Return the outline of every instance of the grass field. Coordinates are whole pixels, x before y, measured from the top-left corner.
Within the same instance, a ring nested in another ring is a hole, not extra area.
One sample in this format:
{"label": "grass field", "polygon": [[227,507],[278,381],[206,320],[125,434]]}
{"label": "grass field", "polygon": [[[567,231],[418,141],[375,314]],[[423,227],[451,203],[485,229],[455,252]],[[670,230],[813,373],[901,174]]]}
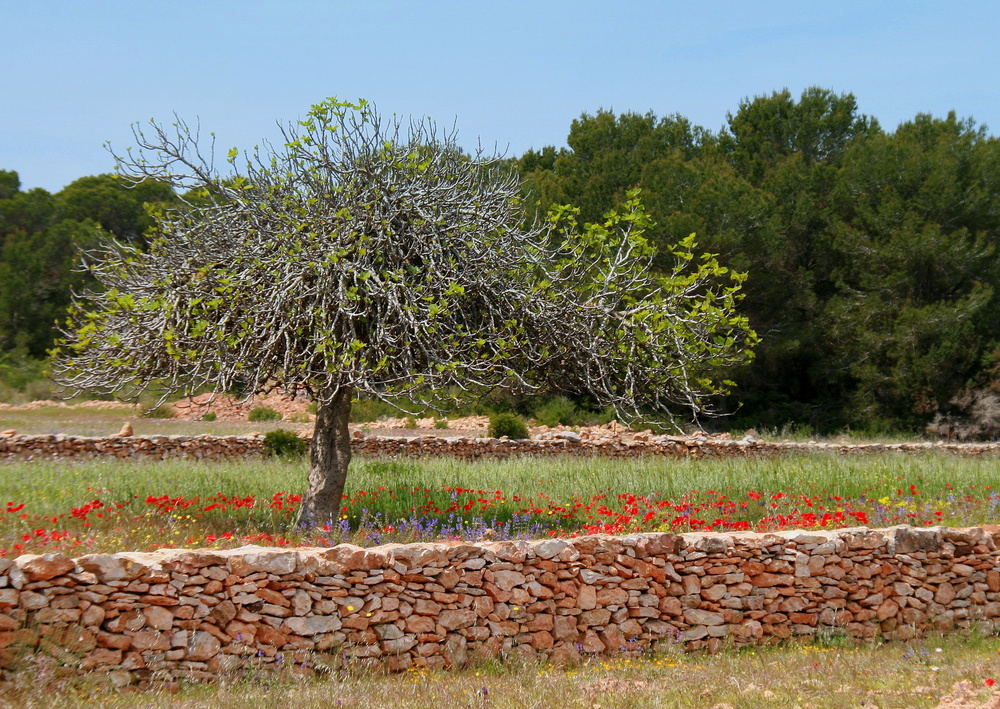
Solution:
{"label": "grass field", "polygon": [[306,462],[274,460],[127,462],[115,460],[10,462],[0,466],[0,554],[145,550],[161,547],[236,546],[243,544],[331,544],[346,540],[361,544],[481,536],[487,528],[495,538],[552,536],[605,532],[826,528],[899,524],[968,526],[996,522],[1000,513],[1000,476],[995,458],[963,458],[931,452],[925,454],[847,457],[832,453],[769,459],[675,459],[527,458],[469,463],[447,458],[418,460],[358,459],[353,462],[341,523],[325,530],[300,530],[294,526],[295,511],[305,483]]}

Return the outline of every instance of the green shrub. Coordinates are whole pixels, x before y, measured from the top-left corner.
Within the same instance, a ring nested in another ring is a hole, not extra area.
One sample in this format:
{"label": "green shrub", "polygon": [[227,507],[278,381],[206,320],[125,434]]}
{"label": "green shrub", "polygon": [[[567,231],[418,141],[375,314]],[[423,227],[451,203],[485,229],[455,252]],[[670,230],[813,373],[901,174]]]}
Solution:
{"label": "green shrub", "polygon": [[434,429],[449,429],[449,423],[446,419],[444,420],[435,420],[434,425]]}
{"label": "green shrub", "polygon": [[216,420],[217,416],[216,412],[210,411],[202,417],[203,421],[211,422]]}
{"label": "green shrub", "polygon": [[553,427],[560,425],[572,426],[580,424],[584,418],[581,412],[574,403],[564,396],[558,396],[550,400],[535,411],[535,418],[538,424]]}
{"label": "green shrub", "polygon": [[146,410],[141,413],[143,418],[156,419],[172,419],[175,415],[175,411],[172,404],[165,402],[152,409]]}
{"label": "green shrub", "polygon": [[589,424],[590,425],[605,425],[617,419],[617,413],[613,407],[607,407],[602,411],[594,415]]}
{"label": "green shrub", "polygon": [[506,437],[510,439],[528,439],[530,436],[527,426],[521,418],[512,414],[503,413],[494,416],[490,418],[489,431],[489,435],[494,438]]}
{"label": "green shrub", "polygon": [[405,424],[405,428],[412,429],[417,428],[417,422],[414,416],[411,415],[406,417]]}
{"label": "green shrub", "polygon": [[290,458],[303,456],[308,450],[308,442],[297,435],[295,432],[283,429],[277,429],[264,434],[263,449],[266,456]]}
{"label": "green shrub", "polygon": [[359,398],[353,401],[350,418],[351,423],[361,423],[374,422],[384,418],[396,418],[402,416],[401,412],[410,411],[416,412],[415,417],[424,417],[433,413],[433,409],[427,407],[425,402],[413,397],[393,397],[392,400],[396,405],[380,399]]}
{"label": "green shrub", "polygon": [[30,383],[47,379],[48,364],[46,360],[31,358],[22,348],[0,353],[0,382],[13,389],[22,390]]}
{"label": "green shrub", "polygon": [[279,412],[272,408],[267,406],[257,406],[249,412],[248,420],[253,422],[270,421],[282,420],[282,416]]}
{"label": "green shrub", "polygon": [[399,410],[381,400],[367,399],[357,399],[352,404],[350,422],[357,423],[373,422],[383,417],[394,417],[399,416]]}

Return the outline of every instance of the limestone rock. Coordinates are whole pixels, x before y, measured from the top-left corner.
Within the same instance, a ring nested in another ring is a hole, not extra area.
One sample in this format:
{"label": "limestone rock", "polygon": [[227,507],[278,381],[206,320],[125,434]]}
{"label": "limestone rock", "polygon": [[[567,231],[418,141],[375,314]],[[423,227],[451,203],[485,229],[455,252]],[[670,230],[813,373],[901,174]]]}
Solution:
{"label": "limestone rock", "polygon": [[217,655],[221,648],[221,644],[219,640],[210,633],[203,631],[199,631],[192,634],[188,641],[187,650],[187,659],[190,661],[205,661]]}
{"label": "limestone rock", "polygon": [[282,624],[282,628],[296,635],[311,636],[318,634],[327,633],[338,630],[342,627],[342,620],[337,616],[313,616],[311,617],[292,617],[286,618]]}
{"label": "limestone rock", "polygon": [[75,561],[61,554],[50,554],[40,555],[23,555],[15,559],[15,564],[26,576],[29,581],[39,581],[48,580],[72,571],[76,565]]}
{"label": "limestone rock", "polygon": [[296,569],[297,556],[296,552],[249,545],[238,549],[228,550],[221,553],[227,558],[231,571],[238,576],[245,576],[259,572],[278,574],[287,574],[294,573]]}
{"label": "limestone rock", "polygon": [[915,530],[902,527],[886,530],[852,529],[771,533],[591,535],[569,539],[517,540],[476,544],[462,541],[363,548],[347,544],[331,548],[293,549],[252,546],[229,550],[165,550],[149,553],[94,554],[72,559],[56,554],[0,559],[0,649],[45,644],[75,653],[80,671],[121,672],[120,680],[210,679],[235,668],[295,665],[295,672],[315,673],[318,653],[332,651],[332,662],[361,662],[399,671],[412,667],[462,667],[469,659],[502,656],[559,663],[579,661],[580,656],[640,651],[663,639],[690,650],[719,651],[727,642],[736,647],[839,630],[858,639],[898,640],[956,627],[992,633],[1000,629],[1000,553],[993,533],[980,528]]}

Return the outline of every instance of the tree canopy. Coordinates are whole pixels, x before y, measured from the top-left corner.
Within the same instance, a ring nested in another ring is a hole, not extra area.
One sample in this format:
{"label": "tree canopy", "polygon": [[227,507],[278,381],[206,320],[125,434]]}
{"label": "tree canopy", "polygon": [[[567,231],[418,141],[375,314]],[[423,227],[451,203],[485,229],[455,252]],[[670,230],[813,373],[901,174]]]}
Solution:
{"label": "tree canopy", "polygon": [[80,271],[81,253],[104,240],[122,240],[144,246],[145,233],[153,223],[147,211],[158,205],[171,203],[176,199],[169,185],[147,181],[132,189],[110,174],[86,177],[75,181],[56,194],[38,188],[22,191],[18,174],[13,171],[0,171],[0,353],[11,352],[37,359],[44,358],[56,335],[55,322],[64,317],[74,289],[81,289],[88,285],[88,277]]}
{"label": "tree canopy", "polygon": [[584,219],[597,219],[629,190],[638,187],[656,224],[646,235],[659,248],[691,232],[728,267],[749,273],[739,308],[762,338],[753,363],[733,373],[740,399],[727,402],[737,425],[770,427],[795,424],[833,432],[843,427],[919,429],[963,392],[977,387],[1000,388],[996,375],[1000,337],[997,296],[1000,195],[1000,143],[971,121],[920,115],[887,134],[874,119],[860,113],[854,96],[811,87],[796,99],[787,90],[742,101],[718,135],[677,119],[602,111],[573,121],[566,149],[542,148],[515,161],[527,184],[526,198],[539,212],[564,201],[582,205]]}
{"label": "tree canopy", "polygon": [[163,213],[148,251],[115,241],[91,264],[91,274],[101,286],[74,315],[59,370],[61,380],[74,388],[124,395],[161,385],[165,392],[202,387],[258,393],[278,387],[310,396],[318,405],[308,489],[301,515],[312,524],[335,520],[350,456],[347,423],[353,396],[383,397],[453,387],[472,392],[500,386],[533,390],[544,384],[589,395],[631,417],[658,409],[664,417],[680,406],[698,415],[708,397],[728,389],[717,375],[729,364],[744,361],[753,336],[744,317],[733,313],[743,278],[709,256],[695,257],[693,236],[671,246],[672,269],[660,274],[650,268],[654,252],[642,235],[649,222],[635,194],[597,223],[580,225],[575,208],[556,208],[545,221],[525,224],[519,179],[490,155],[466,155],[430,121],[385,120],[368,104],[328,100],[285,129],[282,149],[229,154],[229,173],[224,177],[203,156],[194,131],[184,121],[136,132],[139,150],[119,158],[122,172],[137,181],[154,179],[201,190],[198,204]]}

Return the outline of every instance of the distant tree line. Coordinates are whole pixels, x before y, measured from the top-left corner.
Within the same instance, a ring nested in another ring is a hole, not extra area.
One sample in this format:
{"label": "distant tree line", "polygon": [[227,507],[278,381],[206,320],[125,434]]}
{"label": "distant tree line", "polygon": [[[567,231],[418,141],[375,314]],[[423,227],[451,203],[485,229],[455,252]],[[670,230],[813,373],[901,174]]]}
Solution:
{"label": "distant tree line", "polygon": [[601,111],[573,121],[565,148],[531,150],[512,162],[526,180],[528,205],[539,211],[563,202],[580,206],[583,219],[596,221],[636,186],[656,225],[646,236],[661,247],[695,231],[701,248],[720,254],[720,262],[749,273],[741,308],[761,338],[753,363],[730,375],[739,383],[727,406],[737,427],[798,424],[818,431],[920,429],[936,416],[961,414],[953,409],[1000,390],[1000,312],[997,289],[1000,272],[1000,142],[971,120],[919,115],[890,132],[859,111],[854,96],[811,87],[796,99],[787,90],[743,101],[717,134],[693,124],[683,117]]}
{"label": "distant tree line", "polygon": [[72,291],[88,286],[79,267],[83,252],[110,238],[137,245],[147,244],[147,233],[153,222],[148,210],[177,202],[176,196],[169,186],[148,180],[131,190],[112,174],[79,178],[54,195],[39,187],[22,192],[18,173],[0,169],[0,352],[38,359],[45,357],[54,340],[56,321],[65,315]]}
{"label": "distant tree line", "polygon": [[[543,214],[552,205],[571,204],[581,209],[581,221],[598,222],[635,187],[656,224],[645,234],[664,256],[659,266],[666,271],[671,255],[665,248],[696,232],[699,249],[717,253],[722,264],[749,273],[740,306],[761,338],[752,363],[726,375],[739,386],[719,404],[733,414],[722,425],[775,428],[794,423],[821,432],[843,430],[920,429],[935,417],[956,415],[984,392],[1000,393],[1000,322],[997,289],[1000,276],[1000,142],[970,119],[919,115],[890,132],[859,111],[854,96],[811,87],[796,98],[786,91],[742,101],[718,133],[695,125],[683,117],[601,111],[572,122],[566,148],[531,150],[510,162],[524,179],[526,205],[531,214]],[[77,267],[83,251],[109,237],[142,246],[148,242],[152,211],[180,203],[170,186],[150,179],[131,189],[113,175],[84,176],[53,195],[41,189],[21,190],[17,172],[0,171],[0,366],[15,359],[43,360],[55,337],[55,321],[64,316],[71,292],[88,286]]]}

